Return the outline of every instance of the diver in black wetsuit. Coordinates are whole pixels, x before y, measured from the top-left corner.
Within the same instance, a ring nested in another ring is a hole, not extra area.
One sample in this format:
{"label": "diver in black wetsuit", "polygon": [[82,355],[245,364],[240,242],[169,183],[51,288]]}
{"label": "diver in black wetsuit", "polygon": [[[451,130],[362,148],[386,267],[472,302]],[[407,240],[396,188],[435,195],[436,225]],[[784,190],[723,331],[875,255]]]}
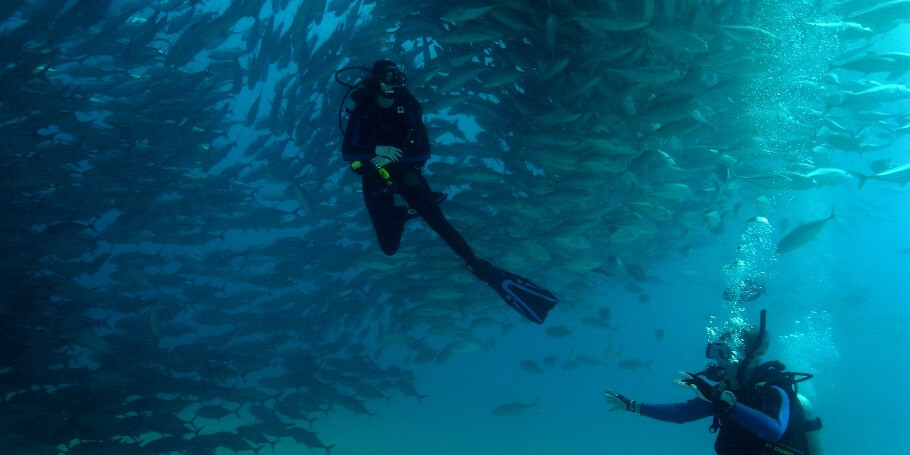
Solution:
{"label": "diver in black wetsuit", "polygon": [[[405,222],[416,214],[423,218],[464,261],[473,270],[480,267],[479,260],[463,238],[446,219],[438,204],[444,197],[441,193],[433,193],[422,173],[422,168],[430,156],[430,146],[419,103],[403,86],[404,76],[391,61],[383,60],[375,63],[371,74],[384,76],[369,78],[366,88],[355,91],[352,95],[355,105],[345,133],[342,151],[345,161],[361,163],[364,200],[383,252],[393,256],[398,250]],[[394,194],[399,194],[406,201],[412,212],[405,207],[394,205]],[[363,163],[368,161],[377,169],[387,172],[381,174]]]}
{"label": "diver in black wetsuit", "polygon": [[[418,215],[459,255],[473,274],[490,285],[518,312],[533,322],[542,323],[548,312],[558,301],[552,294],[528,280],[495,267],[487,261],[478,258],[462,236],[446,219],[438,204],[446,197],[441,193],[433,193],[422,173],[422,168],[430,157],[430,146],[419,103],[405,87],[406,75],[390,60],[381,60],[374,63],[365,81],[350,87],[355,90],[351,96],[355,104],[344,133],[342,156],[362,178],[364,200],[382,250],[386,255],[394,255],[398,250],[405,223]],[[408,207],[394,205],[394,194],[401,195]]]}

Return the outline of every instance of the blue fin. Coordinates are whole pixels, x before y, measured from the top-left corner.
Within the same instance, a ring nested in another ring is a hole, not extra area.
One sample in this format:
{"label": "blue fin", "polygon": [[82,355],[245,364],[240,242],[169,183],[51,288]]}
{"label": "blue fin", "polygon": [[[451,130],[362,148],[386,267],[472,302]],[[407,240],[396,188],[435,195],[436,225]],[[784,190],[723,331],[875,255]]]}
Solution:
{"label": "blue fin", "polygon": [[494,267],[486,261],[482,261],[484,270],[477,275],[489,284],[510,307],[529,320],[538,324],[542,324],[547,316],[548,312],[558,303],[558,299],[550,292],[528,279],[512,273]]}

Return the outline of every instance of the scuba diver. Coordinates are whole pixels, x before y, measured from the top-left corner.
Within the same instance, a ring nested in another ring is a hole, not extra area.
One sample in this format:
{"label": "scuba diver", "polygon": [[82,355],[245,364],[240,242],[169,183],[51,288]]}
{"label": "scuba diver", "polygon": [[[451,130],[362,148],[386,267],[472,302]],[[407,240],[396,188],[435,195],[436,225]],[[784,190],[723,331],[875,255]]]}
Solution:
{"label": "scuba diver", "polygon": [[[558,301],[554,295],[527,279],[495,267],[488,261],[478,258],[460,233],[448,221],[438,205],[445,199],[445,194],[432,191],[421,170],[430,156],[430,144],[422,116],[422,108],[414,96],[405,88],[406,74],[390,60],[378,60],[371,68],[349,67],[336,72],[335,80],[349,88],[345,101],[349,93],[356,106],[349,113],[347,129],[342,128],[343,137],[342,157],[362,179],[364,201],[382,251],[390,257],[398,251],[405,224],[408,220],[419,216],[437,233],[464,262],[469,271],[492,287],[511,307],[531,321],[540,324]],[[339,73],[354,69],[366,71],[367,77],[353,86],[338,79]],[[406,202],[406,206],[395,205],[396,193]],[[339,127],[341,127],[341,109],[339,109]]]}
{"label": "scuba diver", "polygon": [[675,381],[678,385],[693,389],[697,397],[684,403],[668,404],[648,404],[633,400],[609,389],[604,392],[607,403],[615,406],[610,411],[622,409],[662,421],[683,423],[713,416],[711,432],[719,432],[714,447],[718,455],[823,455],[820,437],[821,419],[815,416],[810,402],[797,391],[797,383],[810,379],[812,374],[785,372],[785,366],[779,361],[761,362],[761,356],[766,352],[769,338],[765,329],[765,311],[762,309],[760,329],[745,331],[742,335],[742,354],[733,349],[735,339],[730,332],[724,333],[718,340],[707,345],[706,356],[713,361],[700,373],[678,372],[682,378]]}

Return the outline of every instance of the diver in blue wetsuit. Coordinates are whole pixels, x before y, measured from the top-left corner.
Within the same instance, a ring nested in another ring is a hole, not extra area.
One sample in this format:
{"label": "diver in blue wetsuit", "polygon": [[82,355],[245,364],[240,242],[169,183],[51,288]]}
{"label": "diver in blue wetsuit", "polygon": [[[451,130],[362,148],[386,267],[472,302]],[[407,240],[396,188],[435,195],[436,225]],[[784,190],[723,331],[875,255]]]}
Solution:
{"label": "diver in blue wetsuit", "polygon": [[[430,157],[430,145],[419,102],[405,87],[406,75],[390,60],[378,60],[371,68],[357,67],[345,68],[336,73],[336,80],[350,88],[351,97],[355,104],[354,109],[348,111],[350,115],[342,146],[342,157],[362,179],[363,198],[382,250],[387,255],[393,255],[398,251],[405,223],[418,215],[437,233],[464,262],[466,267],[477,277],[491,286],[513,309],[532,322],[542,324],[558,300],[553,294],[528,279],[495,267],[488,261],[478,258],[462,236],[448,221],[438,205],[445,197],[444,193],[432,192],[422,172],[423,167]],[[355,69],[367,71],[368,77],[353,86],[338,80],[339,72]],[[396,193],[406,202],[407,206],[395,205]]]}
{"label": "diver in blue wetsuit", "polygon": [[777,361],[761,362],[761,357],[767,349],[768,339],[763,323],[758,331],[748,331],[743,334],[744,354],[738,355],[730,346],[733,340],[731,333],[726,333],[716,342],[708,344],[705,355],[714,361],[704,371],[697,373],[679,372],[681,378],[675,381],[678,385],[693,389],[697,398],[681,403],[669,404],[648,404],[633,400],[609,389],[604,392],[607,403],[615,406],[610,411],[619,409],[637,413],[647,417],[668,422],[683,423],[711,417],[715,420],[709,429],[719,433],[714,448],[718,455],[820,455],[824,453],[820,440],[821,419],[816,417],[809,401],[797,392],[796,383],[809,379],[811,374],[784,372],[784,365]]}

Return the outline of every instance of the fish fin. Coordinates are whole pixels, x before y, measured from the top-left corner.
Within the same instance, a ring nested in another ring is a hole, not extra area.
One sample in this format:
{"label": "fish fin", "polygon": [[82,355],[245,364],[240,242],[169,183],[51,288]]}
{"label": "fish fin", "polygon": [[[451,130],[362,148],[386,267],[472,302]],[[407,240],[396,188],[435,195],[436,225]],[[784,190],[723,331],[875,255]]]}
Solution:
{"label": "fish fin", "polygon": [[868,178],[869,177],[859,172],[847,171],[852,175],[853,175],[859,179],[858,188],[856,189],[862,189],[862,188],[865,184]]}

